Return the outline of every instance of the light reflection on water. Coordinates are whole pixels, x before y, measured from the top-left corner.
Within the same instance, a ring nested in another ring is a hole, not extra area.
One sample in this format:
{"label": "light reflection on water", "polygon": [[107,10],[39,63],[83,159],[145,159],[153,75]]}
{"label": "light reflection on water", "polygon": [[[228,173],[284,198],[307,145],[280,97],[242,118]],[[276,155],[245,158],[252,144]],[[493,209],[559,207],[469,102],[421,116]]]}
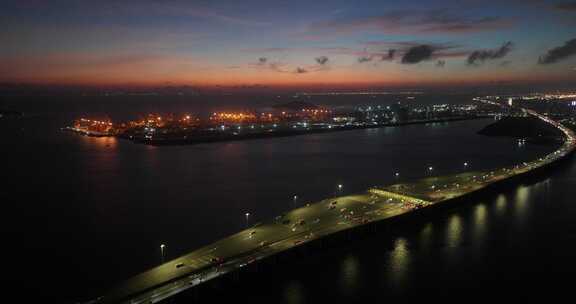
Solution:
{"label": "light reflection on water", "polygon": [[506,210],[507,200],[506,196],[503,194],[499,194],[496,200],[496,212],[498,216],[503,216]]}
{"label": "light reflection on water", "polygon": [[463,228],[461,216],[457,214],[453,214],[450,218],[448,224],[446,228],[446,237],[448,248],[452,249],[459,246],[462,239]]}
{"label": "light reflection on water", "polygon": [[410,251],[407,240],[403,238],[397,238],[394,243],[393,250],[389,254],[389,270],[388,268],[389,273],[388,277],[389,283],[393,288],[397,289],[401,289],[406,279],[408,270],[410,265]]}
{"label": "light reflection on water", "polygon": [[301,283],[301,282],[293,280],[294,281],[291,281],[287,284],[286,285],[284,289],[284,299],[286,304],[300,304],[305,303],[303,287]]}
{"label": "light reflection on water", "polygon": [[520,228],[526,222],[528,213],[528,201],[530,197],[530,188],[523,185],[518,187],[515,195],[513,209],[515,216],[517,226],[515,227]]}
{"label": "light reflection on water", "polygon": [[475,246],[480,246],[484,239],[487,227],[488,214],[486,205],[483,202],[474,208],[473,234],[473,242]]}
{"label": "light reflection on water", "polygon": [[346,294],[350,294],[354,293],[357,289],[359,284],[360,271],[360,267],[358,257],[354,255],[348,255],[342,262],[340,274],[341,278],[340,283],[341,290]]}
{"label": "light reflection on water", "polygon": [[434,225],[431,223],[427,223],[421,231],[420,234],[420,246],[421,250],[428,251],[431,243],[432,243],[433,239]]}

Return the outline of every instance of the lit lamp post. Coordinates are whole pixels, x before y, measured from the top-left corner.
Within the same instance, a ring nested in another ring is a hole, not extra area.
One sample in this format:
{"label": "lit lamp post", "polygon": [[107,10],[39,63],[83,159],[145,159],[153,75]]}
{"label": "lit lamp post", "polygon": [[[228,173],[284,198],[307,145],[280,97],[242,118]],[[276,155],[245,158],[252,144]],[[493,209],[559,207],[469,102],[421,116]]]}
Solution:
{"label": "lit lamp post", "polygon": [[341,192],[342,192],[343,185],[342,184],[338,184],[338,191]]}
{"label": "lit lamp post", "polygon": [[297,203],[298,196],[296,195],[294,195],[293,198],[294,207],[296,207]]}
{"label": "lit lamp post", "polygon": [[161,262],[164,263],[165,259],[165,250],[166,246],[165,244],[161,244],[160,246],[161,254]]}
{"label": "lit lamp post", "polygon": [[248,228],[249,224],[249,219],[250,213],[245,213],[246,221],[246,225]]}
{"label": "lit lamp post", "polygon": [[431,165],[429,168],[428,166],[428,170],[431,175],[434,169]]}
{"label": "lit lamp post", "polygon": [[467,168],[469,164],[467,163],[469,162],[464,162],[464,167]]}

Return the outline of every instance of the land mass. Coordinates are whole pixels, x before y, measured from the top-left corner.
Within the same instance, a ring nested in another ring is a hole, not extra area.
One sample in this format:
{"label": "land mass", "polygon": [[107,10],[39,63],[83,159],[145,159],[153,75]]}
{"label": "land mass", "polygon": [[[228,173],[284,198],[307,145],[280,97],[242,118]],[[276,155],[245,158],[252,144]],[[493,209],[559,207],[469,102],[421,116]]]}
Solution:
{"label": "land mass", "polygon": [[519,117],[511,116],[500,119],[496,122],[485,127],[477,133],[479,134],[489,136],[501,136],[521,138],[539,139],[548,139],[561,138],[563,134],[560,130],[536,117],[529,116],[525,117]]}

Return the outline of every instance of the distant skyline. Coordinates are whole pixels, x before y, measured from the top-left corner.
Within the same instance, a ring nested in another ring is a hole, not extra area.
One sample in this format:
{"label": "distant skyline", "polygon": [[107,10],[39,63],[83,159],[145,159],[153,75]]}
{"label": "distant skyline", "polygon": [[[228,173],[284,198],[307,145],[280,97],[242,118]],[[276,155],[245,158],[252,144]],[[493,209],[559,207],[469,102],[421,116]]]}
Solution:
{"label": "distant skyline", "polygon": [[479,0],[451,1],[340,1],[273,1],[255,0],[233,1],[63,1],[3,1],[0,11],[0,83],[63,86],[125,86],[140,87],[169,85],[206,87],[217,86],[262,86],[284,88],[344,87],[349,88],[391,87],[448,87],[487,86],[502,82],[517,85],[576,85],[576,1],[514,0],[484,1]]}

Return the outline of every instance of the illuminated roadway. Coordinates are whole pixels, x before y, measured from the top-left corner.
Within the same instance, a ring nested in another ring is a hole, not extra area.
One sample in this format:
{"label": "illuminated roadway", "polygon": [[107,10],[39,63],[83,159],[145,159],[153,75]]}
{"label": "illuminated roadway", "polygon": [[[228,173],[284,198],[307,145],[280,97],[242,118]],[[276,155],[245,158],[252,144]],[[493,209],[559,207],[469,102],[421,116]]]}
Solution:
{"label": "illuminated roadway", "polygon": [[292,210],[271,220],[261,222],[248,229],[242,231],[142,273],[126,281],[103,296],[88,303],[155,303],[195,286],[264,258],[325,236],[357,226],[394,217],[418,209],[428,207],[482,189],[489,185],[533,170],[563,158],[575,150],[576,138],[572,131],[558,123],[531,110],[524,110],[527,114],[532,115],[558,128],[565,136],[564,142],[560,148],[544,157],[513,166],[484,171],[474,171],[443,177],[431,177],[412,182],[372,188],[364,193],[330,198]]}

